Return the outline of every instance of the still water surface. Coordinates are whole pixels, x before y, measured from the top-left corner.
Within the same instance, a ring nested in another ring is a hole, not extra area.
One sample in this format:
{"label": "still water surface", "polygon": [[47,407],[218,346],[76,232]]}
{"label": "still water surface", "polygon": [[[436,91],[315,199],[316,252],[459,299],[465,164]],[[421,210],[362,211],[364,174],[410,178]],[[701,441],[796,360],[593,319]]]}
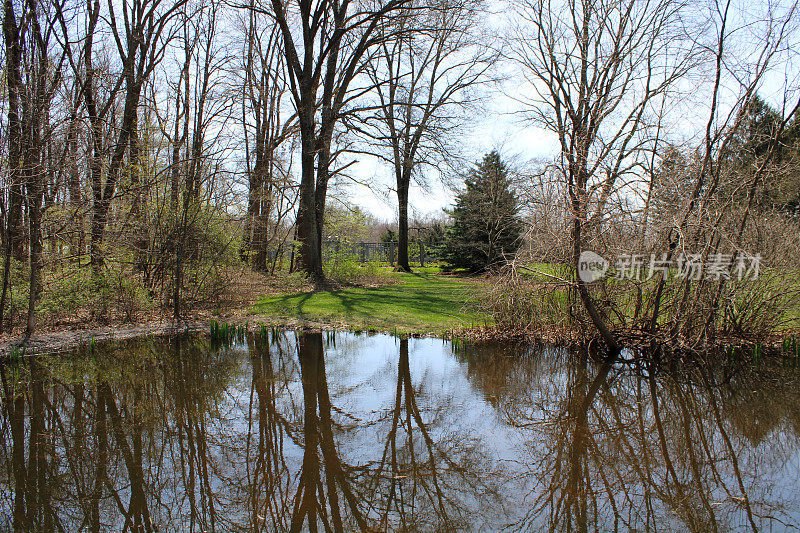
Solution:
{"label": "still water surface", "polygon": [[797,371],[778,367],[724,364],[718,368],[597,361],[585,352],[546,347],[451,343],[433,339],[401,339],[384,335],[272,332],[266,340],[255,337],[225,347],[197,337],[124,343],[4,365],[0,444],[0,530],[43,531],[487,531],[592,530],[683,531],[796,530],[800,524],[800,382]]}

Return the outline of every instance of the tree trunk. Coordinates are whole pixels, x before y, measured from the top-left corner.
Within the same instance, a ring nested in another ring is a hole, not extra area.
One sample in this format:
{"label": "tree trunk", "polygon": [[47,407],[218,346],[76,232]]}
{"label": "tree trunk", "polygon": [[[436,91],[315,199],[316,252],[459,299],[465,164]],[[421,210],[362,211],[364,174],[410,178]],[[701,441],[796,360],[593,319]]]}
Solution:
{"label": "tree trunk", "polygon": [[[23,212],[23,196],[22,185],[19,180],[18,172],[11,180],[9,191],[10,204],[8,214],[7,237],[9,241],[11,250],[11,257],[23,263],[26,259],[26,253],[24,243],[24,237],[22,216]],[[17,181],[13,181],[16,176]]]}
{"label": "tree trunk", "polygon": [[13,257],[21,261],[25,261],[25,254],[21,219],[22,213],[22,189],[21,160],[23,156],[22,149],[22,119],[20,115],[20,100],[23,87],[21,72],[22,51],[14,6],[11,0],[6,0],[4,8],[3,28],[6,51],[6,68],[8,99],[8,136],[9,144],[8,155],[9,177],[9,209],[8,214],[6,236],[10,244],[10,250]]}
{"label": "tree trunk", "polygon": [[398,220],[398,248],[397,265],[398,270],[405,272],[412,272],[409,263],[408,221],[408,199],[410,176],[403,175],[402,177],[398,176],[397,186],[398,206],[399,219]]}
{"label": "tree trunk", "polygon": [[256,162],[251,174],[249,182],[248,211],[245,228],[245,236],[243,246],[243,255],[246,254],[247,262],[257,270],[265,271],[267,267],[266,263],[267,227],[269,212],[269,198],[267,173],[267,167],[270,163],[264,139],[260,137],[256,144]]}
{"label": "tree trunk", "polygon": [[0,333],[4,327],[4,315],[10,280],[11,257],[19,259],[22,257],[22,243],[21,220],[22,208],[21,179],[21,147],[22,131],[19,110],[19,98],[22,87],[20,71],[21,51],[19,44],[19,34],[12,0],[6,0],[4,7],[3,29],[6,52],[6,70],[8,97],[8,139],[9,207],[7,213],[5,237],[5,251],[2,295],[0,299]]}
{"label": "tree trunk", "polygon": [[78,155],[78,134],[77,130],[78,122],[77,114],[75,113],[71,116],[67,143],[69,148],[68,162],[69,168],[67,175],[68,183],[70,213],[73,218],[76,227],[69,233],[69,241],[70,253],[79,265],[81,255],[84,253],[83,246],[83,222],[82,209],[83,199],[80,182],[80,172],[77,160]]}
{"label": "tree trunk", "polygon": [[573,195],[572,207],[573,215],[573,227],[572,231],[573,243],[573,267],[578,290],[582,302],[594,325],[601,335],[609,347],[612,353],[616,354],[620,351],[620,347],[615,336],[607,326],[597,310],[586,283],[578,276],[580,256],[582,249],[582,226],[583,214],[585,211],[585,195],[580,187],[576,199]]}
{"label": "tree trunk", "polygon": [[323,255],[322,253],[323,241],[324,215],[328,183],[330,177],[329,168],[331,160],[330,147],[331,139],[325,139],[321,148],[319,149],[317,157],[317,171],[315,195],[315,216],[316,232],[317,254],[321,263]]}
{"label": "tree trunk", "polygon": [[300,259],[301,267],[316,284],[324,279],[317,231],[315,189],[315,173],[316,151],[314,116],[315,103],[312,95],[306,97],[311,99],[300,113],[301,144],[302,148],[301,161],[301,173],[300,196],[296,225],[297,239],[300,243]]}
{"label": "tree trunk", "polygon": [[271,177],[268,176],[262,183],[261,200],[258,215],[256,221],[256,237],[254,245],[255,254],[254,261],[255,268],[262,271],[267,271],[267,248],[269,241],[269,222],[272,205],[272,194],[273,194]]}
{"label": "tree trunk", "polygon": [[107,216],[110,202],[103,200],[102,196],[99,197],[95,196],[95,201],[93,205],[90,241],[90,261],[93,271],[98,275],[104,263],[104,254],[102,250],[104,231],[107,224]]}
{"label": "tree trunk", "polygon": [[242,248],[240,254],[243,260],[254,266],[254,244],[257,239],[256,234],[257,219],[259,215],[261,200],[261,190],[258,161],[255,166],[249,177],[249,183],[247,213],[244,227]]}
{"label": "tree trunk", "polygon": [[[108,170],[105,184],[101,184],[101,176],[93,176],[93,197],[92,224],[90,252],[93,271],[97,274],[104,263],[103,242],[111,201],[114,196],[124,157],[129,145],[130,137],[136,126],[139,100],[142,86],[144,80],[136,78],[133,73],[128,73],[126,81],[126,93],[122,119],[116,146],[114,148]],[[129,61],[133,62],[134,51],[129,50]],[[92,171],[100,171],[99,166]],[[127,68],[133,69],[132,63]]]}
{"label": "tree trunk", "polygon": [[136,259],[134,267],[144,275],[145,285],[149,282],[148,256],[149,240],[149,231],[145,220],[147,196],[145,192],[145,187],[142,182],[142,150],[138,127],[138,117],[134,117],[129,140],[129,160],[131,188],[133,189],[133,197],[131,205],[131,217],[133,229],[133,246]]}

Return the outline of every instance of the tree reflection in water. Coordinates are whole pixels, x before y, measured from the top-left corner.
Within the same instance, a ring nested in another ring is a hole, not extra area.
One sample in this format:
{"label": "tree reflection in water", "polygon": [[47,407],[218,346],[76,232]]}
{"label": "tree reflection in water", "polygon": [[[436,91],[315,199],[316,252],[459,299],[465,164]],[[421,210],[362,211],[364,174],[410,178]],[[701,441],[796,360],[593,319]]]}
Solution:
{"label": "tree reflection in water", "polygon": [[403,337],[400,341],[394,404],[389,413],[389,427],[380,460],[371,472],[373,490],[380,496],[375,505],[381,529],[422,530],[455,530],[469,526],[470,512],[476,512],[470,505],[475,498],[500,505],[500,485],[505,474],[485,451],[487,435],[481,435],[477,432],[465,433],[449,421],[462,415],[449,404],[436,405],[434,409],[426,409],[420,405],[409,365],[409,340]]}
{"label": "tree reflection in water", "polygon": [[[352,470],[342,463],[339,457],[333,435],[332,407],[328,390],[322,339],[322,333],[301,333],[298,341],[303,393],[304,415],[303,433],[304,437],[302,469],[292,507],[291,531],[300,531],[306,518],[311,532],[317,531],[317,518],[321,520],[326,530],[343,531],[343,519],[340,504],[340,494],[353,520],[362,531],[367,529],[367,524],[361,509],[362,502],[354,493],[352,486]],[[324,483],[321,474],[320,454],[325,468]]]}
{"label": "tree reflection in water", "polygon": [[[767,389],[762,381],[765,376],[743,368],[736,373],[745,379],[738,383],[710,372],[707,366],[688,364],[676,371],[643,362],[628,364],[594,360],[584,353],[572,358],[566,367],[561,359],[545,360],[537,381],[499,407],[508,423],[527,433],[526,485],[532,506],[514,526],[521,529],[548,529],[552,531],[623,530],[713,531],[783,529],[790,524],[797,527],[800,500],[790,487],[798,480],[798,435],[787,424],[776,424],[772,441],[753,448],[747,429],[758,423],[751,413],[736,413],[750,422],[739,426],[724,415],[726,402],[751,393],[794,400],[797,408],[797,377],[783,375],[782,390]],[[777,382],[780,372],[774,368],[766,377]],[[776,412],[774,405],[762,404],[762,408]]]}
{"label": "tree reflection in water", "polygon": [[453,348],[440,341],[301,332],[254,336],[232,346],[215,346],[199,337],[109,345],[62,356],[40,356],[2,365],[2,423],[0,427],[0,529],[23,531],[308,531],[599,530],[678,530],[707,531],[782,529],[798,525],[798,407],[800,400],[797,373],[776,368],[684,365],[674,368],[647,362],[604,362],[585,352],[570,353],[550,348],[513,349],[489,344]]}

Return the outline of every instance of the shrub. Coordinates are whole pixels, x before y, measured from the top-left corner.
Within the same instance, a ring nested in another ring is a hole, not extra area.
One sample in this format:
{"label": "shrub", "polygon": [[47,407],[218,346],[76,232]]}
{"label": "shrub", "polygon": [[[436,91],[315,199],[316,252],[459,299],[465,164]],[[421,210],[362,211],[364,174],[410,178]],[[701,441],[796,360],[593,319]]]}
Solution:
{"label": "shrub", "polygon": [[102,290],[110,292],[109,296],[114,306],[115,312],[126,321],[133,321],[143,312],[152,308],[152,302],[139,276],[134,275],[130,272],[122,269],[108,270],[105,275],[106,283]]}
{"label": "shrub", "polygon": [[563,283],[542,280],[518,269],[516,263],[511,261],[491,283],[486,296],[486,305],[499,328],[519,333],[546,330],[558,330],[558,333],[565,333],[570,325],[570,307],[568,290]]}
{"label": "shrub", "polygon": [[331,280],[341,284],[367,284],[380,282],[386,278],[385,273],[376,259],[363,263],[360,262],[359,256],[352,251],[352,247],[344,245],[334,250],[325,258],[323,267],[327,277]]}
{"label": "shrub", "polygon": [[174,214],[168,212],[157,221],[150,235],[151,239],[149,254],[153,261],[149,267],[152,288],[159,294],[162,306],[169,307],[173,305],[172,299],[174,292],[176,251],[181,255],[181,300],[183,305],[213,308],[224,306],[236,299],[230,280],[241,265],[239,250],[241,246],[241,233],[229,221],[208,207],[193,207],[191,213],[190,221],[185,228],[176,223]]}
{"label": "shrub", "polygon": [[141,276],[134,273],[130,267],[123,263],[109,263],[101,271],[99,276],[94,274],[88,266],[80,266],[74,263],[61,264],[54,268],[46,268],[43,273],[43,288],[36,310],[39,319],[48,322],[86,318],[93,320],[107,320],[115,318],[124,321],[132,321],[137,319],[141,313],[152,309],[153,302],[142,282]]}
{"label": "shrub", "polygon": [[720,321],[720,329],[723,334],[746,338],[758,338],[788,329],[796,329],[798,325],[797,311],[800,306],[800,289],[793,274],[778,274],[767,270],[754,280],[748,280],[744,283],[729,283],[727,294],[723,298]]}
{"label": "shrub", "polygon": [[15,324],[24,318],[27,311],[29,292],[29,270],[27,264],[11,258],[9,277],[9,285],[7,297],[7,306],[5,310],[5,317],[9,317]]}
{"label": "shrub", "polygon": [[47,272],[43,277],[44,289],[37,307],[37,314],[45,319],[58,320],[73,316],[81,310],[86,309],[95,297],[94,284],[92,283],[90,270],[86,266],[82,268],[74,264],[70,264],[62,268]]}

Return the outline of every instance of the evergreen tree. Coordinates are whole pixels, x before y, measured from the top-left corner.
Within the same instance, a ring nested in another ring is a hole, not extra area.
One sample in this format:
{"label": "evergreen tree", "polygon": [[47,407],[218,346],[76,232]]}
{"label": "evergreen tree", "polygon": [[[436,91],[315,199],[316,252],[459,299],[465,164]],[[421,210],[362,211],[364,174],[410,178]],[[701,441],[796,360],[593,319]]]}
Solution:
{"label": "evergreen tree", "polygon": [[755,199],[757,205],[764,209],[777,208],[792,213],[792,200],[800,198],[800,180],[798,180],[798,164],[800,160],[798,153],[800,147],[797,115],[793,117],[784,130],[779,129],[783,120],[780,112],[757,95],[742,111],[741,122],[735,135],[727,148],[729,154],[723,159],[733,170],[735,178],[728,184],[723,184],[722,190],[729,193],[738,203],[746,205],[748,189],[741,184],[751,182],[753,172],[762,164],[764,159],[771,149],[769,165],[760,178],[759,192]]}
{"label": "evergreen tree", "polygon": [[455,207],[450,212],[454,224],[447,228],[441,256],[450,268],[465,269],[474,272],[480,272],[504,262],[505,258],[513,257],[520,243],[522,224],[517,214],[517,198],[511,187],[506,166],[496,151],[492,151],[484,157],[482,162],[475,168],[465,180],[465,190],[457,196]]}

